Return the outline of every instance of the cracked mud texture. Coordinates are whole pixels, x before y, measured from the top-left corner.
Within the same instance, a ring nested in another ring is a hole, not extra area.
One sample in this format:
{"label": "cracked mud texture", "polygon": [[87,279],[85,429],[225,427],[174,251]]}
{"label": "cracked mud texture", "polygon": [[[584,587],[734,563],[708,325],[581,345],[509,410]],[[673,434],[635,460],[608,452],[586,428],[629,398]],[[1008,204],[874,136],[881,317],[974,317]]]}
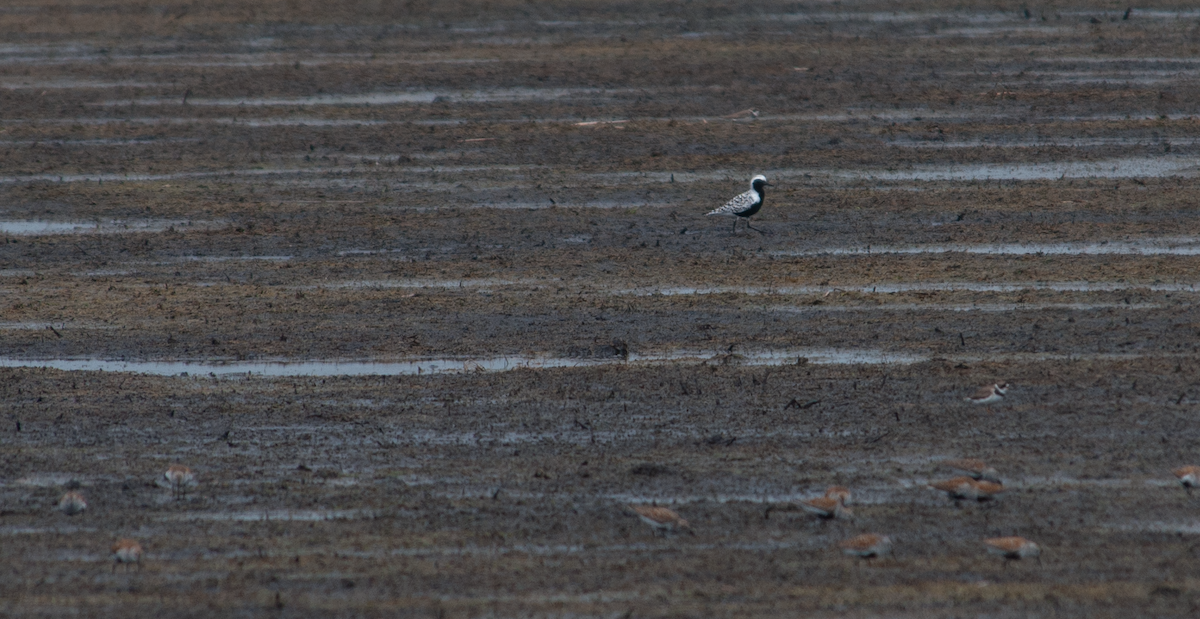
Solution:
{"label": "cracked mud texture", "polygon": [[[1169,469],[1198,463],[1199,247],[1197,12],[1184,4],[967,6],[941,2],[822,4],[407,2],[54,3],[34,0],[0,11],[0,553],[0,614],[7,616],[839,616],[863,617],[1190,616],[1200,604],[1197,501],[1177,485]],[[992,503],[958,505],[924,484],[956,475],[939,459],[979,456],[1000,470],[1007,490]],[[756,172],[773,181],[754,233],[702,215],[745,188]],[[794,507],[837,483],[853,489],[855,519],[819,522]],[[668,504],[694,525],[696,536],[656,537],[625,505]],[[40,367],[60,360],[203,363],[169,375]],[[835,544],[863,531],[891,535],[895,555],[867,563],[840,555]],[[985,553],[982,538],[1021,534],[1043,546],[1042,560],[1006,563]],[[437,362],[437,372],[350,376],[336,364]],[[118,537],[138,538],[147,552],[140,569],[112,571],[108,548]],[[178,501],[158,478],[174,462],[193,467],[200,484]],[[986,410],[962,398],[996,379],[1013,384],[1005,401]],[[321,375],[264,376],[236,365],[314,362]],[[78,485],[90,507],[79,517],[54,512],[60,494]],[[513,370],[483,371],[484,361],[511,358]]]}

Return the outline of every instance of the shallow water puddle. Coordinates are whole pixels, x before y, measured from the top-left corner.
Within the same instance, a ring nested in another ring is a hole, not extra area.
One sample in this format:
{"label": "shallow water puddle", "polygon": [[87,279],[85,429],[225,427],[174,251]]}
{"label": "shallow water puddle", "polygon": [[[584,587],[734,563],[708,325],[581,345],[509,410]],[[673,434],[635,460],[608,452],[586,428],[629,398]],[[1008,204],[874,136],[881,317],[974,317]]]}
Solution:
{"label": "shallow water puddle", "polygon": [[[381,92],[358,94],[333,94],[302,97],[193,98],[188,98],[187,105],[204,106],[336,106],[491,102],[534,100],[551,100],[571,98],[595,98],[624,91],[589,88],[500,88],[467,92],[461,91],[419,91]],[[103,106],[159,105],[179,105],[180,97],[150,97],[146,98],[105,101],[95,104]]]}
{"label": "shallow water puddle", "polygon": [[225,222],[208,222],[181,220],[148,220],[116,220],[85,222],[59,222],[32,220],[0,220],[0,234],[25,236],[79,234],[116,234],[132,232],[161,232],[169,230],[208,230],[227,225]]}
{"label": "shallow water puddle", "polygon": [[1086,311],[1102,309],[1141,310],[1163,309],[1165,305],[1152,303],[1132,303],[1115,302],[1111,303],[1004,303],[982,304],[918,304],[914,303],[842,306],[824,305],[802,307],[794,306],[780,306],[769,308],[772,311],[801,314],[847,312],[963,312],[1002,313],[1018,311]]}
{"label": "shallow water puddle", "polygon": [[70,89],[104,89],[127,88],[153,88],[165,86],[161,83],[126,81],[111,81],[83,80],[63,78],[43,81],[0,81],[0,89],[12,90],[33,89],[51,90]]}
{"label": "shallow water puddle", "polygon": [[276,175],[342,174],[352,172],[353,168],[293,168],[289,169],[247,169],[199,172],[186,172],[159,174],[117,174],[113,173],[77,174],[35,174],[12,176],[0,176],[0,183],[10,184],[14,183],[47,182],[75,183],[80,182],[145,182],[228,177],[258,177]]}
{"label": "shallow water puddle", "polygon": [[1037,180],[1056,180],[1064,178],[1156,178],[1195,175],[1200,168],[1194,159],[1170,157],[1147,157],[1089,161],[1053,162],[1022,164],[982,164],[918,167],[905,171],[877,170],[842,170],[825,172],[830,176],[847,179],[885,181],[971,181],[1004,180],[1026,181]]}
{"label": "shallow water puddle", "polygon": [[1169,138],[1159,137],[1151,138],[1129,137],[1095,138],[1061,138],[1039,137],[1030,139],[1024,138],[1000,139],[950,140],[943,141],[935,140],[898,140],[886,142],[887,146],[902,148],[931,149],[1002,148],[1033,148],[1056,147],[1080,148],[1113,146],[1126,147],[1148,147],[1152,146],[1161,148],[1168,145],[1172,147],[1200,145],[1200,140],[1193,138]]}
{"label": "shallow water puddle", "polygon": [[195,511],[177,514],[171,514],[160,516],[157,520],[168,521],[192,521],[196,520],[213,521],[323,521],[372,519],[378,517],[378,513],[373,510],[358,509],[352,510],[321,510],[265,509],[264,510],[242,511],[203,512]]}
{"label": "shallow water puddle", "polygon": [[995,292],[999,293],[1042,290],[1068,292],[1107,292],[1133,290],[1144,290],[1164,292],[1200,292],[1198,283],[1146,283],[1064,281],[1060,282],[981,283],[977,282],[924,282],[904,283],[854,284],[827,286],[784,286],[766,287],[744,286],[676,287],[651,287],[606,291],[611,295],[625,294],[642,296],[659,295],[668,296],[722,294],[737,294],[754,296],[773,295],[801,295],[824,294],[832,292],[849,292],[865,294],[888,294],[914,292]]}
{"label": "shallow water puddle", "polygon": [[836,247],[819,249],[771,252],[773,256],[819,256],[824,255],[843,256],[885,254],[925,254],[958,253],[990,255],[1174,255],[1189,256],[1200,255],[1200,237],[1165,237],[1126,241],[984,244],[944,244],[901,246],[880,245],[858,248]]}
{"label": "shallow water puddle", "polygon": [[463,373],[586,367],[621,364],[649,366],[682,363],[737,366],[741,365],[760,366],[802,364],[860,365],[914,364],[940,359],[950,362],[975,363],[983,362],[1094,361],[1118,361],[1148,358],[1175,358],[1189,355],[1185,353],[1103,353],[1077,354],[1026,352],[995,353],[986,355],[942,355],[848,349],[812,348],[749,352],[742,354],[717,354],[689,351],[653,354],[630,354],[628,359],[617,357],[583,359],[534,355],[465,359],[430,359],[390,362],[360,361],[240,362],[128,361],[93,359],[26,359],[0,358],[0,367],[48,368],[65,371],[99,371],[187,377],[192,375],[231,378],[252,377],[288,377],[373,376]]}
{"label": "shallow water puddle", "polygon": [[309,285],[293,286],[294,289],[437,289],[483,289],[508,286],[528,286],[547,285],[553,282],[533,280],[509,280],[494,278],[466,278],[458,280],[444,280],[424,279],[402,280],[377,280],[343,281]]}

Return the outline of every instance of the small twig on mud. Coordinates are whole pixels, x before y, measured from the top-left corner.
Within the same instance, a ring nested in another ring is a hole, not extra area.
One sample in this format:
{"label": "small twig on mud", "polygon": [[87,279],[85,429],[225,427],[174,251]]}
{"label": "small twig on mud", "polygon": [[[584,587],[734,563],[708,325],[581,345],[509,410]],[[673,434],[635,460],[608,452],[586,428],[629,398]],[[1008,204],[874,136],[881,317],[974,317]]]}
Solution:
{"label": "small twig on mud", "polygon": [[51,325],[47,325],[47,329],[51,330],[59,339],[63,338],[63,335]]}
{"label": "small twig on mud", "polygon": [[877,443],[887,436],[891,434],[890,429],[879,436],[872,439],[868,439],[866,443],[871,444]]}
{"label": "small twig on mud", "polygon": [[1185,397],[1186,396],[1186,392],[1182,392],[1178,398],[1175,403],[1176,405],[1180,405],[1182,401]]}

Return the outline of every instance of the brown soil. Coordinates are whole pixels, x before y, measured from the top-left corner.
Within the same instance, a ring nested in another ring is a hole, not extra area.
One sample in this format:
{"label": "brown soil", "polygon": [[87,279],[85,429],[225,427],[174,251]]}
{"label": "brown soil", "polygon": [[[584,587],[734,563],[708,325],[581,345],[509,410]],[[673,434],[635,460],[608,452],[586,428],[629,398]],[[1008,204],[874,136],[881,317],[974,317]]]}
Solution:
{"label": "brown soil", "polygon": [[[1194,614],[1200,603],[1195,500],[1175,483],[1170,468],[1200,462],[1195,446],[1200,315],[1194,308],[1199,257],[1186,252],[892,253],[885,248],[947,245],[1194,246],[1199,235],[1195,62],[1200,50],[1193,8],[979,7],[939,2],[836,4],[523,3],[127,2],[57,4],[38,0],[0,11],[0,222],[92,222],[103,230],[77,234],[4,234],[0,250],[0,362],[17,366],[58,359],[208,362],[453,360],[464,372],[370,376],[153,375],[12,366],[0,372],[0,615],[283,616],[1162,616]],[[1001,471],[1008,489],[997,502],[958,505],[924,485],[953,475],[940,458],[983,457]],[[920,363],[754,365],[755,354],[820,348],[918,356]],[[744,189],[755,172],[773,181],[754,233],[702,215]],[[855,491],[854,521],[818,522],[793,506],[837,483]],[[645,501],[669,505],[692,523],[696,536],[657,537],[624,506]],[[891,535],[895,555],[867,563],[840,555],[835,544],[862,531]],[[583,367],[475,372],[471,361],[509,356],[578,359]],[[980,540],[1020,534],[1042,545],[1043,558],[1004,564]],[[108,547],[120,536],[138,538],[147,550],[141,569],[111,571]],[[157,479],[175,461],[195,468],[200,484],[179,501]],[[987,411],[962,398],[993,379],[1013,383],[1008,399]],[[80,485],[91,506],[76,518],[53,511],[65,487]],[[676,354],[679,363],[640,363],[638,357]],[[943,181],[887,174],[956,173]]]}

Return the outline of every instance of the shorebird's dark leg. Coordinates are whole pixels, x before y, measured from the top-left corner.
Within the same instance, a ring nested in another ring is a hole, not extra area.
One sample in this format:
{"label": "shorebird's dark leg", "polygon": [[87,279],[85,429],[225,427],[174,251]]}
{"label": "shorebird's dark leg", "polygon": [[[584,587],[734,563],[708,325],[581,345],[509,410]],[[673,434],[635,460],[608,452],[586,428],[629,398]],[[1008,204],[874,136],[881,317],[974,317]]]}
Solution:
{"label": "shorebird's dark leg", "polygon": [[736,229],[738,221],[739,218],[735,216],[734,218],[733,227],[731,234],[736,234]]}
{"label": "shorebird's dark leg", "polygon": [[760,234],[766,234],[763,230],[756,228],[753,227],[750,222],[751,222],[750,218],[747,218],[747,227],[750,229],[760,232]]}

